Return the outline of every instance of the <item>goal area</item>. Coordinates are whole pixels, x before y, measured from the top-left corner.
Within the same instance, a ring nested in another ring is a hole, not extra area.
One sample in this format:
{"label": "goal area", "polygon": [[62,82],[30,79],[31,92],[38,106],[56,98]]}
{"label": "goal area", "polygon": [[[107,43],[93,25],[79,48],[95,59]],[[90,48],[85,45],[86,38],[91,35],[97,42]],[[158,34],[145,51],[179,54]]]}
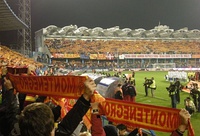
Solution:
{"label": "goal area", "polygon": [[176,64],[174,63],[154,63],[153,65],[152,63],[153,69],[157,70],[161,69],[159,70],[167,70],[171,69],[176,68]]}

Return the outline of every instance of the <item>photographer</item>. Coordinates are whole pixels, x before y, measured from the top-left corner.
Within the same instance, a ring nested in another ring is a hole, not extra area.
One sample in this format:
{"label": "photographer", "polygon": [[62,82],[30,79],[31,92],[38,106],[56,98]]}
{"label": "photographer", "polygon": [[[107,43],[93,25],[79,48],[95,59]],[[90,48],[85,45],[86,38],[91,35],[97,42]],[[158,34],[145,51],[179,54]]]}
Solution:
{"label": "photographer", "polygon": [[145,76],[144,80],[145,80],[143,84],[143,85],[145,88],[145,97],[148,96],[148,88],[152,88],[150,86],[153,82],[153,80],[151,79],[147,79]]}
{"label": "photographer", "polygon": [[176,86],[176,95],[177,103],[180,103],[180,94],[181,88],[181,84],[178,78],[177,79],[176,77],[174,85],[175,83]]}
{"label": "photographer", "polygon": [[154,92],[156,89],[156,83],[154,77],[152,77],[151,80],[152,82],[149,87],[151,88],[151,92],[153,98],[154,96]]}
{"label": "photographer", "polygon": [[176,94],[177,86],[174,84],[172,83],[171,82],[169,87],[166,87],[166,88],[169,93],[169,97],[171,97],[171,104],[172,108],[176,108],[177,101],[176,98]]}
{"label": "photographer", "polygon": [[195,104],[193,102],[190,98],[191,97],[187,97],[184,101],[185,109],[191,114],[193,114],[196,110]]}
{"label": "photographer", "polygon": [[149,87],[148,82],[148,80],[145,76],[143,85],[145,88],[145,97],[148,96],[148,85]]}
{"label": "photographer", "polygon": [[198,99],[198,104],[197,111],[200,112],[200,91],[198,91],[198,97],[197,101]]}
{"label": "photographer", "polygon": [[193,85],[193,87],[190,91],[190,94],[192,97],[196,108],[197,106],[198,108],[197,99],[199,91],[198,88],[198,84],[196,83],[191,84]]}

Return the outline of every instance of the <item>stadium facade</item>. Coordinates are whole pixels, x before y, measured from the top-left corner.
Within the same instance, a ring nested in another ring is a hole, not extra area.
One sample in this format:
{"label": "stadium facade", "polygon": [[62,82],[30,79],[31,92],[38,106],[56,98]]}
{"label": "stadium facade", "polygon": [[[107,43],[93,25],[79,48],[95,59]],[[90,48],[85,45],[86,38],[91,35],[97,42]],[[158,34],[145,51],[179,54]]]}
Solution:
{"label": "stadium facade", "polygon": [[90,65],[90,62],[102,67],[109,66],[121,68],[140,69],[154,68],[155,69],[178,68],[199,67],[200,61],[200,30],[196,29],[192,30],[188,30],[188,28],[184,28],[177,30],[172,29],[165,25],[159,25],[150,30],[146,30],[142,28],[137,29],[133,30],[129,28],[121,29],[117,26],[110,28],[104,29],[100,27],[96,27],[92,29],[83,26],[79,27],[75,25],[71,25],[60,28],[54,25],[50,25],[35,32],[35,45],[36,49],[35,58],[39,57],[49,63],[53,63],[59,61],[61,62],[77,64],[82,66],[85,65]]}

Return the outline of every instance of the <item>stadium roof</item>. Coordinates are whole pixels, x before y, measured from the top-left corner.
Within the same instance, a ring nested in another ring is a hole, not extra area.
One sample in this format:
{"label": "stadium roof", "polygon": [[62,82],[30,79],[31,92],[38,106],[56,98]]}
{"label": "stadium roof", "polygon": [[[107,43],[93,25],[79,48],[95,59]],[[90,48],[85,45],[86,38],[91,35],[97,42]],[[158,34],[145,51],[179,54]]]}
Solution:
{"label": "stadium roof", "polygon": [[45,28],[41,29],[43,30],[43,35],[47,37],[76,37],[76,36],[80,37],[84,37],[103,38],[117,38],[136,39],[163,39],[161,38],[168,39],[180,39],[178,38],[185,39],[200,39],[200,30],[196,29],[192,30],[188,30],[188,28],[186,27],[178,30],[170,29],[169,26],[164,25],[160,25],[156,26],[152,29],[148,30],[146,30],[142,28],[135,29],[133,30],[129,28],[120,29],[119,26],[112,27],[110,28],[104,29],[100,27],[90,28],[88,28],[84,26],[79,27],[76,25],[71,25],[60,28],[54,25],[50,25]]}
{"label": "stadium roof", "polygon": [[19,29],[28,28],[28,27],[23,21],[19,19],[9,6],[7,2],[5,1],[7,0],[0,0],[0,31],[16,30]]}

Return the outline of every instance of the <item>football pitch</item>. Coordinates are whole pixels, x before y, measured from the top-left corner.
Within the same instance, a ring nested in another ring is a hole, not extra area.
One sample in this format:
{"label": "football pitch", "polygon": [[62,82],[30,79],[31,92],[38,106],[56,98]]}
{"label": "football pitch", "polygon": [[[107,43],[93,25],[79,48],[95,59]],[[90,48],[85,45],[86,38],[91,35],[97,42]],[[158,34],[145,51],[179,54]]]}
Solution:
{"label": "football pitch", "polygon": [[[168,72],[166,71],[135,71],[136,89],[137,91],[136,102],[141,103],[153,105],[168,107],[171,107],[171,100],[166,89],[166,87],[168,87],[170,83],[168,83],[170,82],[165,80],[165,74],[166,76]],[[156,97],[151,97],[150,89],[149,92],[149,96],[148,97],[144,97],[145,93],[143,84],[144,80],[145,76],[146,77],[149,79],[153,76],[156,82],[157,88],[154,93],[154,96]],[[193,128],[194,128],[195,134],[196,135],[200,134],[200,129],[199,125],[200,121],[200,113],[196,112],[196,113],[192,115],[191,120]],[[189,93],[184,92],[180,92],[180,97],[181,101],[180,104],[177,104],[177,108],[179,109],[184,108],[184,99],[189,96]],[[170,134],[171,133],[157,132],[156,130],[156,135],[159,136],[169,136]],[[131,74],[131,71],[123,71],[122,74],[127,74],[127,73]],[[185,85],[186,83],[181,82],[182,85]],[[186,131],[184,136],[188,135],[187,134]]]}

